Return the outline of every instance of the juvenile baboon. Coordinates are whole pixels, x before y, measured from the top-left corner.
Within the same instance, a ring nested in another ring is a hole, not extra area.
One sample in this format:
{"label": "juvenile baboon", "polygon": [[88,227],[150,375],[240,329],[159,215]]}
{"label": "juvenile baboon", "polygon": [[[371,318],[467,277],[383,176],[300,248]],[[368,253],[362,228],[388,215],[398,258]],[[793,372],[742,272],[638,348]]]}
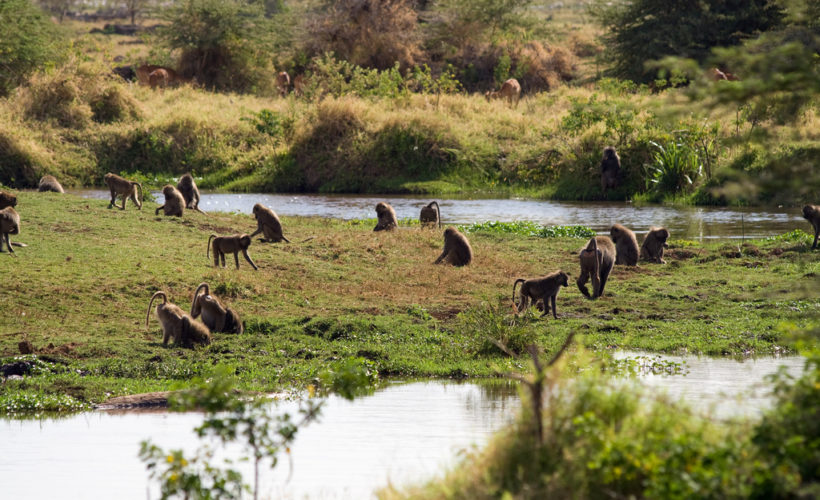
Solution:
{"label": "juvenile baboon", "polygon": [[252,212],[257,221],[257,229],[250,236],[251,238],[257,234],[262,233],[264,237],[258,241],[267,242],[279,242],[284,241],[290,243],[290,240],[283,236],[282,226],[280,220],[275,212],[262,204],[258,203],[253,206]]}
{"label": "juvenile baboon", "polygon": [[17,204],[17,198],[14,194],[4,191],[0,191],[0,209],[8,207],[15,207]]}
{"label": "juvenile baboon", "polygon": [[200,193],[192,175],[187,173],[180,177],[177,185],[177,189],[182,195],[184,199],[186,208],[192,209],[204,214],[205,212],[198,207],[200,200]]}
{"label": "juvenile baboon", "polygon": [[611,227],[610,234],[613,241],[616,247],[616,264],[633,266],[637,265],[639,258],[639,248],[636,237],[633,231],[620,224],[616,224]]}
{"label": "juvenile baboon", "polygon": [[185,204],[185,200],[182,194],[173,186],[169,184],[164,186],[162,191],[165,198],[165,203],[155,209],[155,215],[157,215],[160,210],[164,210],[164,215],[182,217],[183,215]]}
{"label": "juvenile baboon", "polygon": [[[438,201],[432,201],[427,205],[422,208],[420,214],[420,221],[422,226],[431,225],[441,227],[440,211]],[[435,205],[435,208],[432,207]]]}
{"label": "juvenile baboon", "polygon": [[[218,298],[210,294],[209,285],[206,283],[201,283],[193,295],[190,316],[196,318],[201,314],[203,323],[212,331],[216,332],[235,333],[242,334],[244,330],[240,317],[232,308],[224,306]],[[204,293],[198,293],[204,288]]]}
{"label": "juvenile baboon", "polygon": [[206,345],[210,343],[211,337],[207,327],[201,323],[195,321],[180,308],[174,304],[168,302],[166,293],[158,290],[150,299],[146,317],[146,329],[148,326],[152,303],[157,296],[162,297],[163,302],[156,307],[156,315],[161,324],[163,331],[163,345],[167,345],[169,339],[173,340],[176,345],[191,347],[195,344],[201,344]]}
{"label": "juvenile baboon", "polygon": [[[123,200],[121,210],[125,210],[127,199],[129,196],[140,211],[142,204],[142,186],[137,182],[131,181],[112,173],[107,173],[104,177],[105,184],[109,187],[111,198],[109,208],[115,205],[116,196],[121,195]],[[137,197],[137,190],[139,190],[139,200]]]}
{"label": "juvenile baboon", "polygon": [[485,93],[485,98],[488,102],[492,99],[502,98],[506,98],[510,106],[513,106],[513,104],[517,107],[520,98],[521,88],[519,82],[514,78],[510,78],[504,82],[498,91],[489,91]]}
{"label": "juvenile baboon", "polygon": [[64,193],[64,189],[59,182],[54,176],[48,175],[44,175],[40,180],[38,184],[38,192],[45,192],[47,191],[59,193]]}
{"label": "juvenile baboon", "polygon": [[7,207],[0,210],[0,252],[3,252],[3,241],[7,247],[10,253],[13,254],[14,252],[9,238],[9,234],[19,235],[20,225],[20,217],[13,207]]}
{"label": "juvenile baboon", "polygon": [[615,246],[609,237],[603,236],[597,236],[590,239],[587,245],[580,251],[579,256],[581,271],[579,276],[576,282],[583,295],[590,298],[586,285],[588,280],[592,279],[593,293],[591,298],[597,298],[603,295],[606,282],[609,275],[614,265],[616,252]]}
{"label": "juvenile baboon", "polygon": [[[561,286],[567,287],[569,276],[564,272],[560,270],[549,274],[540,278],[526,280],[519,278],[514,283],[512,297],[517,312],[524,312],[527,308],[531,298],[534,305],[539,299],[543,301],[543,312],[542,317],[547,315],[550,310],[550,300],[553,316],[557,320],[556,302],[556,298]],[[521,300],[519,304],[515,302],[515,290],[518,283],[522,283],[520,291]]]}
{"label": "juvenile baboon", "polygon": [[211,239],[213,239],[214,263],[214,267],[219,267],[220,257],[222,267],[226,267],[225,253],[233,253],[234,255],[236,268],[239,269],[238,253],[241,251],[248,262],[256,271],[258,268],[249,256],[247,250],[251,243],[251,237],[246,234],[239,234],[221,237],[211,233],[208,242],[208,250],[206,254],[209,258],[209,251],[211,247]]}
{"label": "juvenile baboon", "polygon": [[378,220],[378,222],[373,231],[390,230],[396,229],[398,226],[396,215],[392,206],[387,203],[380,202],[376,205],[376,209]]}
{"label": "juvenile baboon", "polygon": [[667,263],[663,258],[664,249],[669,247],[666,242],[670,235],[667,229],[660,227],[651,227],[645,237],[640,250],[640,256],[642,260],[663,264]]}
{"label": "juvenile baboon", "polygon": [[614,147],[610,146],[604,149],[603,156],[600,166],[601,180],[603,195],[606,199],[608,189],[617,187],[620,173],[620,159]]}
{"label": "juvenile baboon", "polygon": [[816,249],[818,244],[818,236],[820,236],[820,205],[805,205],[803,208],[803,217],[812,224],[815,234],[812,249]]}
{"label": "juvenile baboon", "polygon": [[442,253],[434,262],[434,265],[444,261],[455,266],[463,266],[471,263],[473,256],[473,252],[469,242],[465,236],[453,227],[448,227],[444,233],[444,247]]}

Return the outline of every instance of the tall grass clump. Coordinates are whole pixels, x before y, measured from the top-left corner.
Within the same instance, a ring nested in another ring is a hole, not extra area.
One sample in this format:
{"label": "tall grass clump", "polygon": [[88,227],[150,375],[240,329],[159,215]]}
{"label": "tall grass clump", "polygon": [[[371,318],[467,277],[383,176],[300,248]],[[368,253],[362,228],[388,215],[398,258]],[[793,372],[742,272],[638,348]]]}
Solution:
{"label": "tall grass clump", "polygon": [[123,84],[101,67],[71,61],[67,64],[53,71],[37,73],[30,78],[26,85],[19,89],[15,104],[21,108],[23,116],[30,120],[51,122],[54,126],[75,129],[83,129],[89,126],[93,121],[106,123],[141,117],[140,106],[130,93],[125,90]]}
{"label": "tall grass clump", "polygon": [[653,158],[653,163],[647,167],[647,187],[659,194],[677,194],[689,191],[693,188],[696,180],[702,175],[703,167],[696,152],[691,148],[684,144],[672,141],[664,145],[654,142],[650,142],[656,149]]}

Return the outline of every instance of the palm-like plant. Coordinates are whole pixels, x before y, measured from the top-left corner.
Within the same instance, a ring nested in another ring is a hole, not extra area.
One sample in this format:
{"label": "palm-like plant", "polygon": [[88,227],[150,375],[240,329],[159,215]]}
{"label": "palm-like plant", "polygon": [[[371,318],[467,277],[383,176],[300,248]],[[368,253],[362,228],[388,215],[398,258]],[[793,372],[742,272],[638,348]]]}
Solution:
{"label": "palm-like plant", "polygon": [[647,190],[653,190],[660,193],[677,193],[687,191],[693,186],[696,179],[702,175],[703,167],[696,151],[684,143],[670,142],[665,146],[652,141],[649,142],[658,149],[653,155],[653,163],[646,168],[646,178]]}

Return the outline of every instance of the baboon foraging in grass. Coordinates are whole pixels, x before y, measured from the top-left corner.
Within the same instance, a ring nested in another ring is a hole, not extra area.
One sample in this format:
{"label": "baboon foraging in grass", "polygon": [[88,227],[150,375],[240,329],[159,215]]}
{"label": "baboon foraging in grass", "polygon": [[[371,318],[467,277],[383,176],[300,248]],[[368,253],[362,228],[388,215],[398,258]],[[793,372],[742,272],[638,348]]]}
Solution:
{"label": "baboon foraging in grass", "polygon": [[471,263],[473,256],[473,252],[469,242],[463,234],[453,227],[448,227],[444,233],[444,247],[442,253],[433,263],[438,264],[443,261],[456,266],[463,266]]}
{"label": "baboon foraging in grass", "polygon": [[[208,251],[211,247],[211,239],[213,239],[214,263],[214,267],[219,267],[220,257],[222,267],[226,267],[225,253],[230,253],[234,254],[236,268],[239,269],[238,253],[241,251],[244,257],[256,271],[258,268],[249,256],[247,250],[251,243],[251,237],[246,234],[239,234],[221,237],[211,233],[208,242]],[[207,250],[206,254],[209,258],[209,253]]]}
{"label": "baboon foraging in grass", "polygon": [[275,212],[262,204],[256,203],[252,210],[253,214],[257,221],[257,229],[250,236],[251,238],[256,235],[262,233],[264,237],[258,241],[267,242],[279,242],[284,241],[290,243],[290,240],[283,236],[282,226],[280,220]]}
{"label": "baboon foraging in grass", "polygon": [[[127,198],[130,197],[139,210],[141,210],[142,204],[142,186],[137,182],[131,181],[112,173],[107,173],[104,177],[105,184],[109,187],[111,198],[109,208],[115,205],[116,196],[121,195],[123,200],[121,210],[125,210]],[[139,190],[139,198],[137,198],[137,190]]]}
{"label": "baboon foraging in grass", "polygon": [[[245,331],[239,316],[232,308],[224,306],[218,298],[210,294],[209,285],[203,282],[195,291],[192,302],[190,314],[192,318],[196,318],[201,314],[203,323],[213,332],[237,333],[240,334]],[[198,293],[204,288],[204,293]]]}
{"label": "baboon foraging in grass", "polygon": [[[569,276],[564,272],[559,270],[542,277],[528,280],[519,278],[514,282],[512,298],[515,308],[518,313],[526,311],[530,298],[534,305],[539,299],[543,300],[543,313],[541,317],[546,316],[550,310],[550,300],[553,316],[557,320],[556,303],[556,298],[561,286],[567,287]],[[515,302],[515,290],[518,283],[522,283],[520,291],[521,300],[519,304]]]}
{"label": "baboon foraging in grass", "polygon": [[183,196],[185,203],[185,208],[192,209],[204,214],[205,212],[198,207],[200,200],[200,193],[192,175],[190,173],[186,173],[178,180],[177,189]]}
{"label": "baboon foraging in grass", "polygon": [[667,263],[663,258],[664,249],[668,247],[667,240],[671,234],[667,229],[660,227],[651,227],[645,237],[641,247],[640,254],[641,259],[644,260],[661,264]]}
{"label": "baboon foraging in grass", "polygon": [[434,228],[437,224],[439,229],[441,226],[440,211],[438,201],[431,201],[428,205],[424,206],[421,210],[419,219],[422,226],[432,225]]}
{"label": "baboon foraging in grass", "polygon": [[15,207],[17,204],[17,198],[14,194],[4,191],[0,191],[0,209],[8,207]]}
{"label": "baboon foraging in grass", "polygon": [[376,209],[378,220],[378,222],[373,231],[391,230],[396,229],[398,226],[396,215],[392,206],[387,203],[380,202],[376,205]]}
{"label": "baboon foraging in grass", "polygon": [[146,329],[148,326],[152,303],[156,297],[162,297],[163,302],[156,306],[156,315],[161,324],[163,331],[163,345],[167,345],[169,339],[173,340],[175,344],[185,347],[191,347],[195,344],[201,344],[206,345],[210,343],[211,339],[210,333],[207,327],[201,323],[197,322],[176,305],[168,302],[166,293],[158,290],[150,299],[146,317]]}
{"label": "baboon foraging in grass", "polygon": [[169,216],[175,216],[182,217],[183,215],[185,204],[185,200],[182,194],[173,186],[169,184],[164,186],[162,191],[165,198],[165,203],[155,209],[155,215],[157,215],[161,209],[164,211],[164,215]]}
{"label": "baboon foraging in grass", "polygon": [[614,147],[610,146],[604,149],[603,156],[600,166],[601,180],[603,196],[606,198],[608,189],[616,188],[618,184],[618,180],[620,173],[620,159]]}
{"label": "baboon foraging in grass", "polygon": [[610,233],[612,240],[615,244],[616,248],[616,259],[615,264],[633,266],[637,265],[639,258],[639,248],[636,237],[633,231],[620,224],[616,224],[611,227]]}
{"label": "baboon foraging in grass", "polygon": [[20,225],[20,217],[13,207],[7,207],[0,210],[0,252],[3,252],[3,244],[4,242],[11,254],[15,254],[12,245],[21,246],[25,245],[10,242],[9,234],[19,235]]}
{"label": "baboon foraging in grass", "polygon": [[[594,299],[603,295],[606,282],[609,275],[614,265],[616,252],[615,246],[611,239],[605,236],[597,236],[590,239],[587,245],[580,251],[579,256],[581,271],[576,283],[584,296]],[[591,278],[592,281],[593,293],[591,297],[587,289],[586,284]]]}
{"label": "baboon foraging in grass", "polygon": [[803,217],[812,224],[815,233],[813,242],[812,249],[816,249],[818,245],[818,238],[820,235],[820,205],[805,205],[803,208]]}
{"label": "baboon foraging in grass", "polygon": [[54,176],[50,175],[44,175],[40,180],[38,184],[38,192],[45,192],[47,191],[59,193],[64,193],[64,189],[59,182]]}

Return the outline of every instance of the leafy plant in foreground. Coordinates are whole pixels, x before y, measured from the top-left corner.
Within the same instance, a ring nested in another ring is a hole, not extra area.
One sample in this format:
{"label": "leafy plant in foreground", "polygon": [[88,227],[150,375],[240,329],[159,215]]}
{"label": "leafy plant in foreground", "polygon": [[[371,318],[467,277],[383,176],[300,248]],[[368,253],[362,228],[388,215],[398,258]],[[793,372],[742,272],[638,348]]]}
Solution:
{"label": "leafy plant in foreground", "polygon": [[[314,399],[316,387],[309,387],[309,398],[302,401],[298,411],[301,418],[296,420],[288,413],[275,415],[268,399],[262,398],[249,399],[237,396],[231,380],[231,371],[225,367],[218,367],[216,376],[209,380],[199,380],[193,389],[182,392],[170,401],[172,411],[203,410],[206,418],[194,431],[200,438],[208,437],[215,438],[223,444],[241,442],[254,467],[254,481],[252,489],[244,483],[241,473],[229,467],[221,468],[210,463],[214,453],[212,446],[204,445],[191,456],[186,456],[182,450],[165,451],[148,440],[142,441],[139,455],[153,478],[159,480],[162,499],[178,497],[186,498],[241,498],[242,491],[252,491],[254,500],[258,498],[260,466],[267,461],[273,469],[278,463],[278,457],[281,451],[289,452],[289,447],[301,427],[317,419],[324,401]],[[327,393],[336,393],[348,400],[374,389],[378,377],[370,362],[361,358],[355,358],[336,363],[319,376]]]}

